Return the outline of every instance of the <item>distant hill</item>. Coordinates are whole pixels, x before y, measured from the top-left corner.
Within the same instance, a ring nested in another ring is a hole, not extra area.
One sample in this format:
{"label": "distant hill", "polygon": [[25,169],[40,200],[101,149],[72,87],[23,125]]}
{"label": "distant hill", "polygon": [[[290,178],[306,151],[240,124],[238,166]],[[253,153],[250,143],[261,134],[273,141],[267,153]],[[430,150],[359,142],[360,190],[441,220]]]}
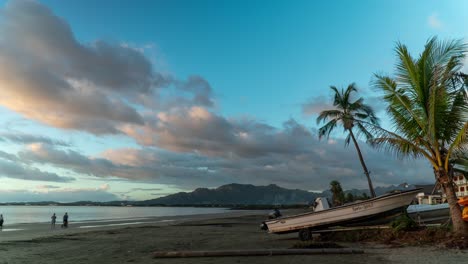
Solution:
{"label": "distant hill", "polygon": [[[221,186],[215,189],[199,188],[191,192],[182,192],[154,199],[138,202],[134,202],[135,205],[223,205],[288,205],[309,204],[314,201],[316,197],[324,197],[331,198],[332,194],[328,189],[321,193],[317,193],[296,189],[286,189],[273,184],[266,186],[256,186],[248,184],[233,184],[235,183]],[[417,186],[404,184],[394,185],[386,187],[375,187],[376,195],[381,195],[396,190],[414,189]],[[364,193],[369,194],[369,190],[363,190],[354,189],[350,190],[346,190],[345,193],[351,193],[356,196],[360,196]]]}
{"label": "distant hill", "polygon": [[182,192],[155,199],[138,202],[144,205],[153,205],[157,204],[166,205],[206,205],[210,204],[215,205],[269,205],[280,204],[284,205],[301,204],[308,204],[314,201],[316,197],[320,196],[320,193],[314,193],[302,190],[295,189],[295,190],[283,188],[273,184],[266,186],[256,186],[248,184],[227,184],[219,187],[215,189],[199,188],[191,192]]}
{"label": "distant hill", "polygon": [[[421,187],[423,187],[425,190],[428,189],[432,190],[433,186],[434,185],[415,185],[403,183],[403,184],[396,185],[392,185],[385,187],[375,187],[375,191],[377,196],[396,190],[406,190],[413,189]],[[361,195],[365,192],[367,195],[371,195],[368,189],[352,189],[350,190],[346,190],[345,193],[351,193],[354,195]],[[331,196],[331,192],[329,190],[325,190],[327,191],[322,192],[328,194],[327,196]]]}
{"label": "distant hill", "polygon": [[[266,186],[256,186],[248,184],[236,184],[232,184],[224,185],[214,189],[203,188],[199,188],[191,192],[182,192],[155,199],[140,201],[112,201],[106,202],[80,201],[68,203],[63,203],[51,201],[33,202],[0,203],[0,205],[53,205],[81,206],[85,205],[104,206],[184,206],[238,206],[287,205],[305,205],[310,204],[314,201],[316,197],[323,197],[332,198],[332,193],[328,190],[318,193],[295,189],[286,189],[273,184]],[[415,185],[402,184],[385,187],[375,187],[376,195],[381,195],[394,190],[404,190],[413,189],[419,187],[424,187],[424,192],[429,193],[433,190],[433,185]],[[369,195],[369,190],[350,189],[345,191],[345,194],[351,193],[355,196],[362,196],[363,192]]]}

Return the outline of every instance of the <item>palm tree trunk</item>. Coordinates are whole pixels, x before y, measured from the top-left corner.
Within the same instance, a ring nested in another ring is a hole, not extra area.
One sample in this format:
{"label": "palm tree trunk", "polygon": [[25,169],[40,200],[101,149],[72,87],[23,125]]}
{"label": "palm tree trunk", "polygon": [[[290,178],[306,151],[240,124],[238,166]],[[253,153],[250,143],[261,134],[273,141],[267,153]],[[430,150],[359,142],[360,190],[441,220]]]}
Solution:
{"label": "palm tree trunk", "polygon": [[376,196],[371,179],[370,178],[370,174],[365,164],[362,154],[355,137],[351,129],[348,129],[355,146],[358,153],[359,158],[365,174],[367,178],[370,192],[372,198]]}
{"label": "palm tree trunk", "polygon": [[447,199],[449,205],[451,218],[453,226],[453,231],[455,235],[462,236],[468,236],[468,223],[462,219],[462,212],[460,207],[457,202],[458,202],[452,181],[450,181],[446,171],[442,170],[439,171],[435,170],[436,176],[442,187]]}

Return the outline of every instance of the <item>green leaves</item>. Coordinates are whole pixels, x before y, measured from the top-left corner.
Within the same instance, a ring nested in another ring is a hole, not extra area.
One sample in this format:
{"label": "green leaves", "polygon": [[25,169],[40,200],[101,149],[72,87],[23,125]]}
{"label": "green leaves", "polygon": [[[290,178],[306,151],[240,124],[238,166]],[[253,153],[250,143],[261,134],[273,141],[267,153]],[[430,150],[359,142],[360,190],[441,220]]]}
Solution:
{"label": "green leaves", "polygon": [[373,85],[376,89],[382,92],[384,101],[388,104],[388,113],[395,127],[395,133],[383,132],[377,128],[373,131],[378,134],[375,138],[371,140],[375,147],[382,147],[402,157],[409,156],[416,157],[424,155],[436,168],[447,165],[451,154],[466,147],[468,143],[467,125],[468,119],[468,99],[465,90],[466,78],[457,71],[461,69],[467,46],[459,40],[441,41],[434,37],[428,40],[422,53],[416,58],[412,57],[405,45],[398,43],[396,47],[397,62],[395,70],[395,77],[379,75],[374,76]]}
{"label": "green leaves", "polygon": [[[358,136],[364,136],[367,140],[372,137],[371,133],[360,123],[365,121],[375,125],[379,125],[379,121],[371,107],[364,103],[364,99],[362,98],[352,101],[353,93],[358,91],[354,83],[348,85],[346,90],[341,89],[341,91],[334,86],[329,87],[335,92],[333,104],[336,109],[322,111],[319,115],[316,120],[318,124],[325,122],[328,122],[319,129],[319,138],[326,137],[328,138],[332,131],[339,125],[343,127],[345,131],[356,128]],[[345,142],[347,146],[349,143],[349,138]]]}

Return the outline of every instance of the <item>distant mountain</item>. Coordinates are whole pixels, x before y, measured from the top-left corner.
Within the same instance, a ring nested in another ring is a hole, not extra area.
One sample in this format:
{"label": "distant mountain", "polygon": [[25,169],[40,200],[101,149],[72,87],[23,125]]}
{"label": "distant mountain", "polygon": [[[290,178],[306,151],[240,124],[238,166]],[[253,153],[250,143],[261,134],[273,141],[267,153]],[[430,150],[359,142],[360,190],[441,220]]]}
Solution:
{"label": "distant mountain", "polygon": [[283,205],[300,204],[308,204],[314,201],[314,199],[320,195],[320,193],[314,193],[302,190],[294,189],[286,189],[273,184],[266,186],[256,186],[248,184],[227,184],[219,187],[215,189],[199,188],[191,192],[182,192],[155,199],[138,202],[142,205],[206,205],[210,204],[215,205],[270,205],[279,204]]}
{"label": "distant mountain", "polygon": [[[297,189],[286,189],[273,184],[266,186],[256,186],[248,184],[233,184],[235,183],[221,186],[215,189],[199,188],[191,192],[182,192],[155,199],[132,203],[136,205],[228,205],[286,205],[309,204],[314,201],[316,197],[324,197],[331,198],[332,194],[328,189],[320,193],[315,193]],[[376,194],[381,195],[396,190],[414,189],[416,186],[405,184],[393,185],[386,187],[379,187],[375,188]],[[351,193],[355,196],[360,196],[364,193],[369,194],[369,190],[363,190],[354,189],[350,190],[346,190],[345,193]]]}
{"label": "distant mountain", "polygon": [[[396,185],[392,185],[385,187],[376,187],[375,190],[377,196],[396,190],[407,190],[414,189],[420,187],[425,187],[427,186],[425,185],[415,185],[403,183],[402,184]],[[346,190],[345,193],[351,193],[356,196],[357,195],[361,195],[365,192],[367,195],[371,195],[368,189],[352,189],[350,190]],[[326,193],[330,195],[328,196],[331,196],[331,192],[327,190],[322,193]],[[430,186],[427,188],[432,188],[434,186],[432,185],[426,185]]]}
{"label": "distant mountain", "polygon": [[[318,193],[295,189],[286,189],[273,184],[266,186],[256,186],[248,184],[233,184],[235,183],[221,186],[215,189],[199,188],[191,192],[182,192],[155,199],[140,201],[112,201],[106,202],[80,201],[68,203],[63,203],[51,201],[33,202],[0,203],[0,205],[41,205],[82,206],[86,205],[103,206],[227,206],[276,205],[304,205],[312,203],[316,197],[323,197],[332,198],[332,193],[328,190]],[[386,187],[375,187],[376,195],[381,195],[396,190],[407,190],[419,187],[423,187],[425,193],[430,193],[434,186],[432,185],[409,185],[405,183],[398,185],[393,185]],[[350,189],[343,192],[350,193],[356,196],[362,196],[363,192],[369,195],[369,190]]]}

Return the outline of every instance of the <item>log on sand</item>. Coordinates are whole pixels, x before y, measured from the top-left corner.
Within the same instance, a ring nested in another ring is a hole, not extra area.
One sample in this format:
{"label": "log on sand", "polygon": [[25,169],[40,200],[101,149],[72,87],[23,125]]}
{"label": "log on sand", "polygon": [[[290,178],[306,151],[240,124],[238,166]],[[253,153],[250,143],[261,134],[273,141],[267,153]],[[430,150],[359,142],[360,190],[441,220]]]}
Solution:
{"label": "log on sand", "polygon": [[157,251],[153,253],[153,258],[174,258],[197,257],[219,257],[242,256],[264,256],[287,255],[304,255],[339,254],[361,254],[365,252],[359,249],[343,248],[323,248],[321,249],[277,249],[255,250],[218,250],[196,251]]}

